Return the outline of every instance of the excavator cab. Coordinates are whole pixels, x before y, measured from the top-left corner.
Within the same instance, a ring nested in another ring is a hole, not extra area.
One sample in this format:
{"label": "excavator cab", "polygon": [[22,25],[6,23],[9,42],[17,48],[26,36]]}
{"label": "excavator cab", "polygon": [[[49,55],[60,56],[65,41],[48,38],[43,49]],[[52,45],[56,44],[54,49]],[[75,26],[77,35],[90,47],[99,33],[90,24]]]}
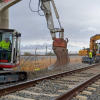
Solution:
{"label": "excavator cab", "polygon": [[0,69],[8,68],[7,69],[9,68],[10,69],[19,65],[20,55],[20,41],[21,33],[18,32],[14,29],[0,29]]}

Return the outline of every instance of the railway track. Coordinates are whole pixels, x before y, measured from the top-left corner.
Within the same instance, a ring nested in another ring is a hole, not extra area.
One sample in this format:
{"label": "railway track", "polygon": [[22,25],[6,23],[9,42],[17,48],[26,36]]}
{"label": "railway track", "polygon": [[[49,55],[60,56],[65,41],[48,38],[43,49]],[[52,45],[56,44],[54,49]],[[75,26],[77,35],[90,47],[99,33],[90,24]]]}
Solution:
{"label": "railway track", "polygon": [[78,85],[66,92],[54,99],[52,100],[100,100],[100,73],[98,74],[97,74],[89,79],[85,81]]}
{"label": "railway track", "polygon": [[[27,78],[28,76],[27,80],[33,80],[38,78],[47,76],[56,74],[66,71],[70,71],[75,69],[87,67],[88,65],[89,64],[75,63],[74,64],[72,63],[70,64],[66,65],[68,66],[57,68],[52,70],[48,70],[48,68],[43,69],[36,71],[27,71]],[[11,83],[13,82],[9,83],[0,84],[0,89],[2,86],[2,88],[7,86],[14,85],[19,83],[21,82],[16,82],[18,81],[15,82]]]}
{"label": "railway track", "polygon": [[[91,78],[97,74],[98,74],[99,77],[100,67],[100,65],[98,64],[96,65],[92,65],[84,68],[73,70],[74,71],[65,72],[58,74],[45,77],[33,80],[21,83],[11,86],[3,88],[0,88],[0,96],[1,96],[0,100],[53,100],[51,99],[56,100],[68,100],[66,99],[60,99],[58,98],[63,96],[61,94],[65,95],[63,94],[67,91],[70,91],[71,89],[79,84],[82,84],[83,83],[90,78]],[[75,98],[73,98],[79,91],[83,91],[81,90],[78,91],[74,93],[76,94],[73,93],[72,97],[69,99],[75,100],[77,100],[80,99],[78,98],[83,96],[78,96]],[[99,81],[98,84],[94,85],[94,87],[99,88]],[[87,94],[87,99],[83,99],[86,100],[87,100],[89,96]],[[96,100],[94,99],[89,99],[92,100]],[[84,88],[86,88],[85,86]],[[12,92],[14,93],[11,93]],[[11,94],[8,94],[9,93]],[[3,96],[4,95],[6,96]]]}

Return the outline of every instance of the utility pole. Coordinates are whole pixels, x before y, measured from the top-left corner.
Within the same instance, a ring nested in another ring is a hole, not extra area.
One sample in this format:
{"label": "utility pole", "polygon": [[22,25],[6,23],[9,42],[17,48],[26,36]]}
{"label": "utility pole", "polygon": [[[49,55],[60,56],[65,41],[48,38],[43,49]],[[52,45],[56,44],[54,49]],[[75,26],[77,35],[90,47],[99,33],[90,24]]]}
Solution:
{"label": "utility pole", "polygon": [[35,69],[36,67],[36,53],[37,47],[35,50]]}
{"label": "utility pole", "polygon": [[47,45],[46,47],[46,56],[47,54]]}

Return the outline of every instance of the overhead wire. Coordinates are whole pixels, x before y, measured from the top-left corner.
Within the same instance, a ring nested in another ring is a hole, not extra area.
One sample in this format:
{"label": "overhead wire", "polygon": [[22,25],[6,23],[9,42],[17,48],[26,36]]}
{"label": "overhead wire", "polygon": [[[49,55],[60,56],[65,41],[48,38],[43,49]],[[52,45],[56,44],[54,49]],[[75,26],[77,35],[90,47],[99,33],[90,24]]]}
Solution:
{"label": "overhead wire", "polygon": [[[40,6],[41,10],[43,10],[41,6],[40,5],[40,0],[39,0],[38,5],[38,9],[39,9]],[[40,16],[44,16],[45,15],[41,15],[39,12],[39,10],[38,13]]]}

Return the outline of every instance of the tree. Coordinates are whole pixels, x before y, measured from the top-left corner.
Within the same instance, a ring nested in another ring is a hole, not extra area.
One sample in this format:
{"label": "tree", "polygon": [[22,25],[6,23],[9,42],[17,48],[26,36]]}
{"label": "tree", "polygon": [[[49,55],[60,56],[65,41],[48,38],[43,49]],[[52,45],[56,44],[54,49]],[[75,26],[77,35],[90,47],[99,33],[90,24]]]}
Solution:
{"label": "tree", "polygon": [[33,55],[31,53],[27,52],[25,52],[24,55]]}
{"label": "tree", "polygon": [[44,55],[50,55],[48,56],[52,55],[56,55],[54,53],[50,52]]}

